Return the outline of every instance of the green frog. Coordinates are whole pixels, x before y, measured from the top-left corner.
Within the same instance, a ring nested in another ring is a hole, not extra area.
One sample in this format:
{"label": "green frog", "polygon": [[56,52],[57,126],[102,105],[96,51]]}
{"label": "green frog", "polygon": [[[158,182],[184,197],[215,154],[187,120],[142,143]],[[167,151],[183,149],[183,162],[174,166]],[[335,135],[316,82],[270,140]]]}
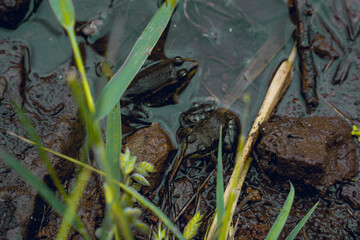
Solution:
{"label": "green frog", "polygon": [[121,99],[122,104],[133,103],[139,105],[139,104],[151,107],[159,107],[177,103],[178,96],[186,87],[196,72],[199,64],[194,60],[186,58],[176,57],[170,59],[166,59],[154,62],[147,66],[137,74],[129,86],[124,93]]}
{"label": "green frog", "polygon": [[233,154],[236,151],[238,139],[241,129],[240,122],[237,116],[229,110],[222,108],[218,108],[214,102],[210,102],[206,103],[195,103],[192,108],[183,113],[180,117],[180,127],[177,133],[177,139],[181,144],[181,155],[176,159],[170,178],[170,182],[172,181],[183,159],[199,159],[210,158],[212,161],[217,162],[217,154],[219,139],[220,127],[222,128],[223,152],[223,161],[227,161]]}

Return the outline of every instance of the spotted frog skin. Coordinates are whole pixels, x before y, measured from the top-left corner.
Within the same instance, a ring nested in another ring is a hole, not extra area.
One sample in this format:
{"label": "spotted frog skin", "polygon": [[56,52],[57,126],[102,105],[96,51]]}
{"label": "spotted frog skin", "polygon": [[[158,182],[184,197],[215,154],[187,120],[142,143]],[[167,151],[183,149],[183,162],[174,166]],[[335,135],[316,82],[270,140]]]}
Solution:
{"label": "spotted frog skin", "polygon": [[225,154],[232,153],[236,150],[238,137],[241,129],[240,122],[237,116],[229,110],[221,108],[216,108],[216,104],[213,102],[200,104],[196,103],[192,107],[180,116],[180,122],[181,126],[177,134],[177,138],[182,144],[182,152],[183,158],[188,159],[208,157],[211,157],[212,160],[216,161],[216,153],[218,148],[220,128],[222,126],[223,152]]}
{"label": "spotted frog skin", "polygon": [[143,70],[138,73],[129,86],[122,97],[121,100],[122,105],[126,105],[130,103],[139,104],[151,107],[159,107],[177,103],[177,99],[179,95],[186,87],[196,72],[199,64],[194,60],[180,57],[174,57],[176,58],[166,59],[154,62],[147,66]]}
{"label": "spotted frog skin", "polygon": [[181,144],[181,153],[175,161],[170,175],[169,182],[172,182],[181,163],[185,159],[189,160],[193,159],[195,160],[209,158],[214,162],[217,162],[216,153],[218,149],[220,126],[222,129],[223,149],[223,161],[226,162],[230,158],[237,148],[238,137],[241,130],[240,122],[237,116],[229,110],[222,108],[217,108],[214,102],[201,103],[203,104],[194,103],[192,107],[180,116],[180,127],[177,133],[177,139]]}

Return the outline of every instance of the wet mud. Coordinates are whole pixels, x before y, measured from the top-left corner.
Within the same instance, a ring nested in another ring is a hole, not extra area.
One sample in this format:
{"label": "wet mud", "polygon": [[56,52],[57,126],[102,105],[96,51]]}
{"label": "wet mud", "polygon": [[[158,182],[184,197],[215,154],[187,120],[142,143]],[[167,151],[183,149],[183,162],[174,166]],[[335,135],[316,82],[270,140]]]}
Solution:
{"label": "wet mud", "polygon": [[[196,70],[189,79],[165,86],[174,91],[165,96],[166,103],[147,93],[144,99],[151,101],[144,105],[134,101],[123,105],[124,122],[127,126],[124,141],[124,148],[141,149],[138,158],[152,161],[159,171],[151,177],[152,188],[142,188],[143,193],[159,206],[182,230],[197,210],[204,214],[204,222],[196,239],[203,239],[209,219],[215,208],[216,164],[214,158],[218,141],[215,137],[221,125],[236,128],[224,133],[225,146],[224,183],[228,182],[233,166],[234,152],[241,124],[242,132],[246,135],[265,95],[272,74],[279,62],[287,57],[294,43],[293,31],[298,24],[295,37],[305,40],[298,44],[300,60],[296,60],[292,83],[275,112],[278,117],[265,125],[253,155],[255,159],[246,178],[233,224],[239,223],[234,239],[264,239],[280,211],[289,190],[288,179],[295,184],[296,196],[290,215],[280,238],[285,238],[316,202],[321,201],[312,217],[300,232],[296,239],[357,239],[360,235],[359,144],[350,136],[351,125],[360,123],[360,77],[359,30],[360,6],[357,0],[321,2],[313,0],[311,6],[305,1],[298,1],[306,8],[292,26],[287,6],[281,1],[259,1],[245,3],[229,1],[223,4],[216,1],[184,1],[177,7],[169,26],[147,62],[148,66],[162,60],[180,58],[196,60]],[[47,1],[15,1],[18,7],[14,10],[0,5],[0,131],[0,145],[19,160],[39,178],[53,187],[45,167],[41,162],[35,148],[10,135],[9,130],[21,136],[28,136],[18,119],[12,101],[22,107],[45,145],[51,149],[77,158],[83,142],[84,134],[78,114],[65,80],[65,72],[74,68],[70,45],[66,35],[53,16]],[[106,81],[100,66],[106,59],[114,72],[121,66],[135,41],[158,7],[158,1],[79,1],[75,1],[77,25],[76,30],[92,91],[97,94]],[[0,239],[53,239],[62,220],[17,173],[0,161]],[[101,177],[93,175],[84,194],[79,212],[92,238],[96,239],[95,230],[100,226],[104,216],[104,200]],[[217,103],[214,108],[192,106],[194,102],[220,102],[232,89],[250,96],[251,103],[247,113],[241,95],[227,112]],[[66,189],[71,189],[76,166],[52,156],[48,156]],[[282,43],[276,52],[259,51],[275,33]],[[265,65],[259,73],[251,71],[255,58],[268,53],[267,59],[259,62]],[[156,229],[158,222],[157,217],[145,210],[144,221]],[[302,81],[303,75],[309,76],[310,81],[316,80],[316,84]],[[77,232],[71,230],[71,239],[81,239]],[[177,159],[181,159],[179,170],[173,171]],[[138,147],[139,140],[148,143],[142,148]],[[149,239],[139,233],[136,239]],[[303,36],[300,24],[308,31]],[[163,94],[161,87],[152,92]],[[315,105],[309,99],[316,94]],[[310,67],[311,75],[304,74]],[[305,60],[311,55],[311,63]],[[229,117],[219,117],[220,113]]]}

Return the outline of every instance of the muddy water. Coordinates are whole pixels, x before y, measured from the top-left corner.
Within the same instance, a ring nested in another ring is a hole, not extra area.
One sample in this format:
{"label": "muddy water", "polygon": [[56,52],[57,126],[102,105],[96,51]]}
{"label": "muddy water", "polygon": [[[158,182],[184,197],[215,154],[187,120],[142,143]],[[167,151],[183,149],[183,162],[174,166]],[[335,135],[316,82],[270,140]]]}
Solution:
{"label": "muddy water", "polygon": [[[227,104],[232,101],[224,100],[225,94],[233,91],[241,95],[230,108],[241,118],[242,131],[246,134],[260,106],[272,75],[278,64],[289,55],[293,44],[292,32],[295,27],[290,20],[286,4],[282,1],[255,0],[250,2],[225,0],[221,1],[185,0],[180,2],[172,18],[162,50],[152,56],[153,61],[164,57],[171,58],[178,56],[195,59],[199,62],[199,68],[197,73],[180,97],[178,104],[149,110],[150,117],[147,121],[158,121],[167,129],[174,143],[176,143],[175,134],[179,126],[179,116],[195,102],[213,99]],[[314,60],[317,71],[317,92],[321,102],[312,115],[336,116],[335,107],[347,117],[355,122],[360,119],[359,48],[359,29],[360,7],[357,1],[348,1],[312,1],[314,11],[311,34],[317,32],[323,35],[326,39],[339,54],[338,58],[323,72],[331,60],[314,54]],[[76,12],[78,40],[81,45],[93,91],[96,95],[103,84],[99,72],[98,64],[106,58],[116,70],[120,67],[139,35],[158,8],[158,1],[94,1],[76,0],[75,5]],[[47,1],[44,1],[30,17],[15,30],[0,29],[0,36],[19,37],[26,41],[29,49],[26,64],[30,80],[36,73],[41,76],[47,76],[62,67],[66,68],[72,61],[71,49],[68,39],[52,14]],[[314,193],[305,196],[298,194],[284,233],[288,233],[318,199],[322,201],[310,222],[299,235],[299,239],[355,239],[360,233],[358,221],[360,213],[342,200],[340,192],[347,184],[343,183],[334,185],[322,198]],[[249,204],[237,215],[240,220],[238,239],[263,238],[274,221],[288,192],[288,184],[275,183],[269,184],[254,163],[244,185],[260,190],[263,199],[259,202]],[[300,93],[300,80],[298,59],[296,60],[292,83],[277,110],[278,115],[301,117],[307,117],[305,104]],[[204,203],[207,212],[214,203],[214,193],[210,181],[205,189],[209,196]],[[250,106],[248,118],[243,118],[244,106],[242,99],[245,93],[250,95]],[[332,85],[332,79],[348,69],[344,82],[340,85]],[[359,174],[354,180],[359,182]]]}

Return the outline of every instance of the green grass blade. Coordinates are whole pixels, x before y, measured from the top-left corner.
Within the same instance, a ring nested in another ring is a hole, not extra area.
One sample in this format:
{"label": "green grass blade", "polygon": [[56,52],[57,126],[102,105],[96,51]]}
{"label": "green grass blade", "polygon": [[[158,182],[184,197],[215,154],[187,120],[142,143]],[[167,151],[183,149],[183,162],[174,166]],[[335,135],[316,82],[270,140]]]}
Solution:
{"label": "green grass blade", "polygon": [[71,225],[70,223],[72,222],[76,215],[76,211],[79,203],[82,197],[84,191],[88,183],[88,181],[92,173],[90,169],[84,168],[80,173],[76,180],[76,184],[74,188],[70,197],[67,202],[68,206],[64,215],[64,218],[56,237],[57,240],[66,240],[68,236],[68,234],[70,230]]}
{"label": "green grass blade", "polygon": [[38,151],[39,155],[40,158],[45,165],[49,174],[54,185],[62,196],[66,200],[68,196],[67,195],[58,177],[57,176],[56,172],[52,165],[50,160],[47,154],[43,149],[38,146],[42,146],[41,142],[42,143],[40,138],[33,127],[32,123],[29,120],[22,109],[14,102],[12,102],[12,104],[16,110],[17,116],[22,125],[30,137],[36,144],[36,150]]}
{"label": "green grass blade", "polygon": [[116,104],[112,111],[108,114],[107,118],[107,122],[106,145],[106,150],[107,160],[109,165],[111,169],[112,178],[118,181],[121,179],[121,174],[119,162],[121,150],[122,133],[121,124],[121,113],[120,104]]}
{"label": "green grass blade", "polygon": [[290,181],[291,188],[287,198],[285,202],[279,215],[271,228],[265,240],[276,240],[280,234],[284,226],[291,209],[292,204],[294,199],[295,191],[293,186]]}
{"label": "green grass blade", "polygon": [[[0,147],[0,155],[2,160],[3,160],[21,176],[26,182],[30,184],[38,191],[42,198],[56,210],[60,215],[64,216],[66,210],[66,206],[61,202],[49,188],[47,185],[38,179],[26,168],[10,155],[4,151]],[[79,218],[75,215],[75,220],[67,219],[79,232],[81,234],[86,238],[84,239],[90,239],[88,235]]]}
{"label": "green grass blade", "polygon": [[293,240],[305,224],[308,220],[316,208],[319,203],[319,201],[318,201],[305,216],[296,226],[288,236],[286,239],[287,240]]}
{"label": "green grass blade", "polygon": [[95,106],[96,110],[95,119],[99,119],[107,115],[119,100],[121,96],[137,73],[147,58],[166,27],[170,19],[177,2],[176,0],[166,1],[159,9],[149,23],[135,44],[124,63],[108,84],[104,88],[101,92]]}
{"label": "green grass blade", "polygon": [[[117,184],[117,185],[130,195],[134,197],[140,204],[149,209],[156,214],[159,218],[175,235],[178,239],[185,240],[184,235],[183,237],[179,230],[167,217],[159,208],[136,191],[134,189],[127,186],[122,183],[114,181],[113,179],[113,183]],[[53,154],[66,160],[70,161],[93,171],[101,175],[105,176],[104,172],[93,167],[89,165],[75,159],[62,154],[51,150],[41,146],[41,148]],[[29,143],[34,144],[36,144],[34,142],[21,138],[23,140]],[[2,151],[0,151],[1,155]]]}
{"label": "green grass blade", "polygon": [[216,197],[217,217],[217,221],[218,229],[220,229],[223,222],[223,218],[225,213],[224,200],[224,194],[223,175],[222,156],[222,128],[220,128],[220,132],[218,149],[218,153],[217,162],[218,162],[217,167],[217,178],[216,193]]}
{"label": "green grass blade", "polygon": [[49,0],[51,7],[62,27],[66,29],[73,28],[75,24],[75,17],[74,8],[71,0]]}

